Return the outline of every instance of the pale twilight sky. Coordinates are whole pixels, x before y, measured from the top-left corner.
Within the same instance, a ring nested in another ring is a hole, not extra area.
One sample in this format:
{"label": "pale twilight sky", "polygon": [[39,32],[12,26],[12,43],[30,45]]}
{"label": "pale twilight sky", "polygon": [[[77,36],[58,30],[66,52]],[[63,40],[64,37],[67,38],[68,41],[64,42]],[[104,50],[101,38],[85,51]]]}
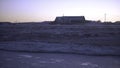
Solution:
{"label": "pale twilight sky", "polygon": [[63,16],[64,13],[64,16],[86,16],[84,17],[88,20],[99,20],[104,21],[104,15],[106,12],[107,16],[107,21],[117,21],[119,20],[120,22],[120,0],[0,0],[0,21],[5,21],[16,22],[14,21],[21,22],[30,22],[28,21],[32,22],[47,21],[52,21],[54,20],[56,16]]}

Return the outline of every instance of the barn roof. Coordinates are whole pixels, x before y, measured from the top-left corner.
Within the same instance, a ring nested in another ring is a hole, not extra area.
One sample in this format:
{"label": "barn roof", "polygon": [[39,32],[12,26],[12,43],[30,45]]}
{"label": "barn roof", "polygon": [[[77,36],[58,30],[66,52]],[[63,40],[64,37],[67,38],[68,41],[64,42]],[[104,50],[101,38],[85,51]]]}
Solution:
{"label": "barn roof", "polygon": [[83,16],[62,16],[60,17],[55,17],[58,18],[71,18],[69,19],[74,18],[76,18],[79,19],[77,18],[85,20],[85,17]]}
{"label": "barn roof", "polygon": [[83,16],[62,16],[60,17],[69,18],[86,18]]}

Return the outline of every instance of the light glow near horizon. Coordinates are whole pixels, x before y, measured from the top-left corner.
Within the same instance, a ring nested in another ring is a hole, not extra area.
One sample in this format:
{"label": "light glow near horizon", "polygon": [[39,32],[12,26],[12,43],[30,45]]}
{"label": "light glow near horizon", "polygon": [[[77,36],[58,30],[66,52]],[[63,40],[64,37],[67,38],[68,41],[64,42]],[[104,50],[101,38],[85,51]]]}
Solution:
{"label": "light glow near horizon", "polygon": [[55,17],[58,16],[86,16],[84,17],[88,20],[97,20],[95,21],[99,20],[104,21],[104,15],[106,12],[106,19],[107,17],[106,21],[120,21],[120,0],[0,0],[0,21],[3,22],[9,21],[12,22],[33,22],[50,21],[54,21]]}

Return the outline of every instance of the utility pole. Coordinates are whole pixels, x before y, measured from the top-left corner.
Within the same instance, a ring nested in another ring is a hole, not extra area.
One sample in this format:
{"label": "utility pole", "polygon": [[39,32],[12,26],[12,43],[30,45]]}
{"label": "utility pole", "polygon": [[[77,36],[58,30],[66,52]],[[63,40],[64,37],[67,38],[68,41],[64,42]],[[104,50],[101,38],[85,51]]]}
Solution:
{"label": "utility pole", "polygon": [[63,19],[62,23],[64,23],[64,12],[63,15]]}
{"label": "utility pole", "polygon": [[106,16],[107,14],[105,12],[104,17],[104,22],[106,22]]}
{"label": "utility pole", "polygon": [[64,14],[63,12],[63,16],[64,18]]}

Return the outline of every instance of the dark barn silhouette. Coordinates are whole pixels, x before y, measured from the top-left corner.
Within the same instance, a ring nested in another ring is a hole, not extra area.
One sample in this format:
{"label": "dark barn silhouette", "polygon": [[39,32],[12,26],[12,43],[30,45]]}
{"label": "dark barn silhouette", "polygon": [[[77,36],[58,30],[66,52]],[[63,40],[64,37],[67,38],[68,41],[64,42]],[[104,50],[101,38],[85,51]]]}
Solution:
{"label": "dark barn silhouette", "polygon": [[60,24],[76,24],[85,23],[85,17],[83,16],[63,16],[61,17],[56,17],[55,22],[53,23]]}

